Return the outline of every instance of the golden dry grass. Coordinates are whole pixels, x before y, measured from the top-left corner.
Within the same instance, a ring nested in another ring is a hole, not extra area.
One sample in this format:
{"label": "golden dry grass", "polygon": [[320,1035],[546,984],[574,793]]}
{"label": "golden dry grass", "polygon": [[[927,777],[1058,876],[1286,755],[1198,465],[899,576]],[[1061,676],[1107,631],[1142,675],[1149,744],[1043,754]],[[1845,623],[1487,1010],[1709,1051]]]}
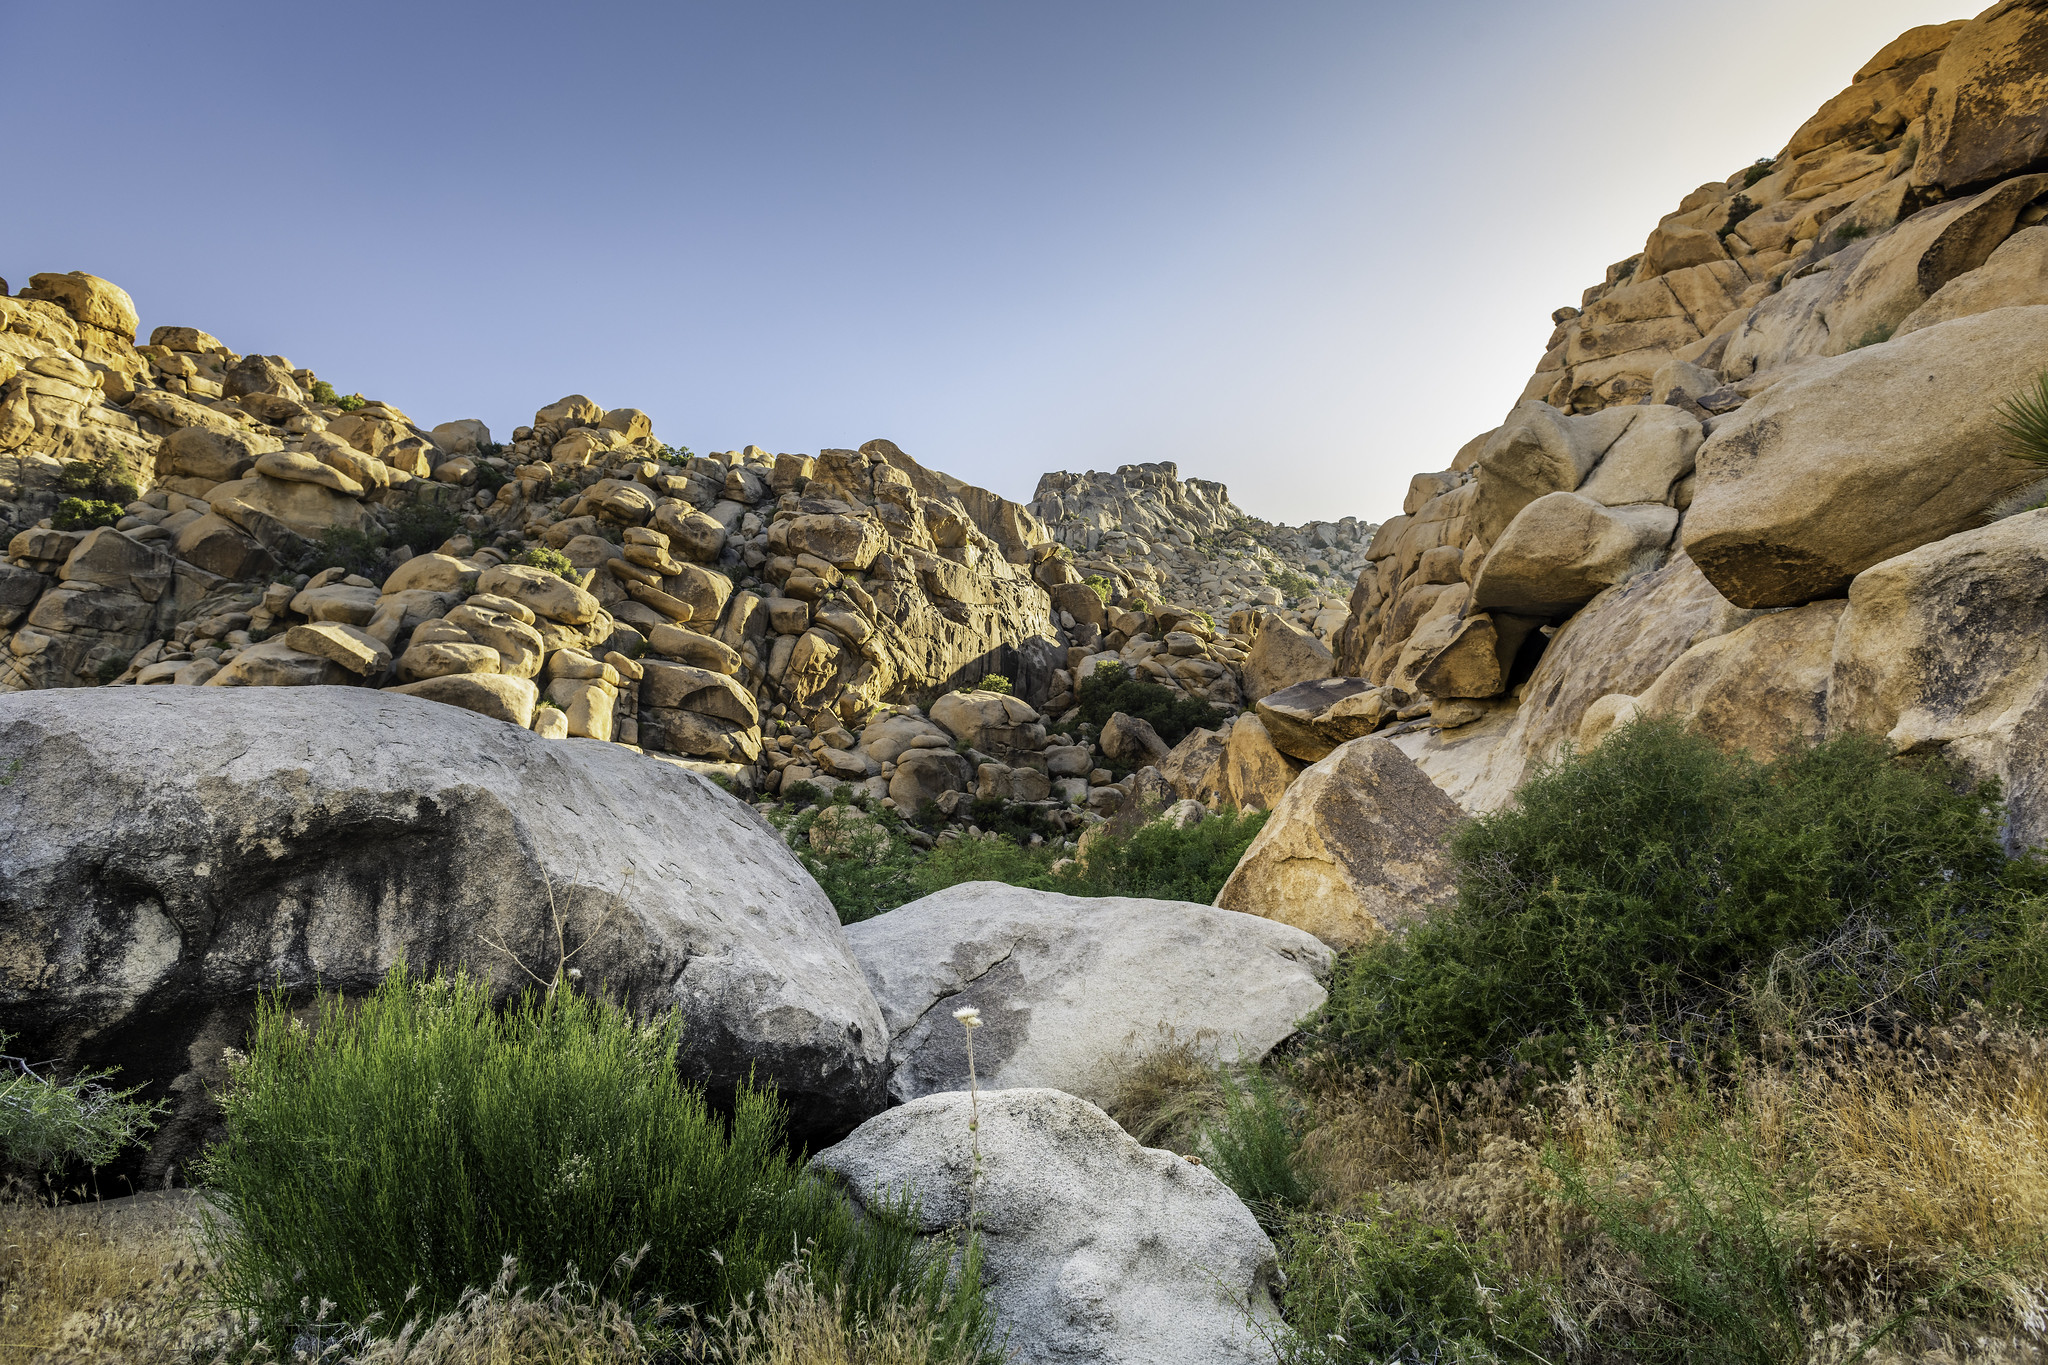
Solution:
{"label": "golden dry grass", "polygon": [[224,1321],[200,1308],[206,1265],[193,1243],[196,1214],[188,1197],[152,1195],[100,1205],[47,1206],[33,1203],[0,1204],[0,1362],[39,1365],[88,1360],[114,1365],[209,1357],[224,1337]]}
{"label": "golden dry grass", "polygon": [[1222,1114],[1224,1093],[1211,1039],[1208,1035],[1182,1036],[1168,1030],[1119,1065],[1114,1093],[1106,1112],[1132,1136],[1145,1145],[1192,1153],[1201,1126]]}

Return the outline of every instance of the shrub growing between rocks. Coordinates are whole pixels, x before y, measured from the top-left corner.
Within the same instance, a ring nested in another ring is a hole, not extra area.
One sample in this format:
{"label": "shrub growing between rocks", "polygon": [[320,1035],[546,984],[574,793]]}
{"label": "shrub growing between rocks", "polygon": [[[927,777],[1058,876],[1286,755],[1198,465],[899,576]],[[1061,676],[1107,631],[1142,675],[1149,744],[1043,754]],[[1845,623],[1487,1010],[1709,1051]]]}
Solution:
{"label": "shrub growing between rocks", "polygon": [[52,527],[60,531],[78,531],[113,525],[125,515],[123,505],[110,501],[73,497],[62,499],[52,514]]}
{"label": "shrub growing between rocks", "polygon": [[1195,729],[1215,727],[1223,717],[1221,710],[1213,705],[1182,696],[1159,684],[1146,682],[1132,676],[1120,662],[1100,664],[1079,686],[1079,721],[1098,728],[1120,711],[1148,722],[1164,742],[1173,746]]}
{"label": "shrub growing between rocks", "polygon": [[559,989],[493,1010],[483,984],[464,977],[417,980],[398,970],[360,1005],[323,992],[309,1029],[281,993],[260,1000],[247,1056],[231,1060],[223,1139],[207,1152],[202,1171],[218,1213],[205,1226],[224,1298],[285,1335],[324,1319],[359,1326],[381,1313],[385,1331],[398,1331],[400,1314],[429,1318],[457,1308],[465,1291],[494,1282],[508,1254],[541,1285],[577,1274],[622,1302],[653,1294],[670,1305],[718,1309],[758,1291],[795,1250],[808,1247],[814,1272],[857,1313],[872,1313],[893,1296],[939,1308],[943,1339],[979,1351],[988,1330],[970,1253],[956,1294],[947,1295],[949,1247],[920,1247],[906,1217],[855,1218],[843,1196],[809,1173],[783,1142],[783,1112],[772,1094],[742,1088],[729,1119],[718,1115],[673,1069],[682,1024],[673,1013],[641,1022],[619,1006]]}
{"label": "shrub growing between rocks", "polygon": [[1667,722],[1635,722],[1592,752],[1564,758],[1527,782],[1511,807],[1468,823],[1452,844],[1461,886],[1456,907],[1340,965],[1319,1035],[1356,1057],[1409,1057],[1446,1071],[1511,1054],[1560,1066],[1572,1036],[1606,1018],[1699,1022],[1723,1010],[1739,978],[1764,976],[1777,961],[1824,1008],[1842,1015],[1876,1007],[1938,1016],[1976,998],[2036,1008],[2048,999],[2048,980],[2038,963],[2048,869],[2038,858],[2006,860],[1995,789],[1959,789],[1940,765],[1895,760],[1882,742],[1850,736],[1764,763],[1729,754]]}

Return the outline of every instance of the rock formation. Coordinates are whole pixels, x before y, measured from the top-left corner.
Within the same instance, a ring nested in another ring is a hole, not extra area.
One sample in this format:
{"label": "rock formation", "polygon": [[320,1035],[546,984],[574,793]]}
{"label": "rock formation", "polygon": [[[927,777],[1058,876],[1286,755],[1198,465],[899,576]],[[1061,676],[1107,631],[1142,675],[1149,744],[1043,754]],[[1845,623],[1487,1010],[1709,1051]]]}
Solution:
{"label": "rock formation", "polygon": [[2041,558],[2026,509],[2048,496],[2041,469],[2009,454],[2000,409],[2048,368],[2048,160],[2041,131],[2048,123],[2048,11],[2004,2],[1972,20],[1912,30],[1884,49],[1775,156],[1699,187],[1574,307],[1560,309],[1537,370],[1499,425],[1467,441],[1443,471],[1416,475],[1401,512],[1374,535],[1336,642],[1334,674],[1358,686],[1342,698],[1286,693],[1260,703],[1259,720],[1303,755],[1351,736],[1339,708],[1367,717],[1468,811],[1497,809],[1535,764],[1641,714],[1672,716],[1758,754],[1856,727],[1887,735],[1901,752],[1943,754],[2007,786],[2015,845],[2040,841],[2048,822],[2039,731],[2048,715],[2028,594]]}

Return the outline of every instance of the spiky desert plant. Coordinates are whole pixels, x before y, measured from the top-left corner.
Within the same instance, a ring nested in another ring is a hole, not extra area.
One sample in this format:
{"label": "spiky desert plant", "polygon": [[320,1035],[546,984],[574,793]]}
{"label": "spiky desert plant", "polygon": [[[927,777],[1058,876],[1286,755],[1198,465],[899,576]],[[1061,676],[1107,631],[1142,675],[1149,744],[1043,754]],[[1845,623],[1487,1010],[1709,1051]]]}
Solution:
{"label": "spiky desert plant", "polygon": [[2004,450],[2009,456],[2048,468],[2048,370],[2037,375],[2032,385],[2002,403],[1998,410],[2001,420],[2000,426],[2006,437]]}

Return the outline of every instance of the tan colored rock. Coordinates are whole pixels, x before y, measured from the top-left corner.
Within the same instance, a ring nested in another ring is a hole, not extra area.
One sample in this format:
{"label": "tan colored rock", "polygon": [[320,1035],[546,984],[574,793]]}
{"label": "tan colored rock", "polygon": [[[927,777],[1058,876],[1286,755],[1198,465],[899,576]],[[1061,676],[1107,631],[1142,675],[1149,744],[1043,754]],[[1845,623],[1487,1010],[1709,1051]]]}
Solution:
{"label": "tan colored rock", "polygon": [[569,737],[569,728],[567,716],[557,705],[536,705],[530,726],[533,732],[543,738],[562,739]]}
{"label": "tan colored rock", "polygon": [[361,496],[365,490],[360,483],[308,455],[279,450],[267,452],[257,457],[254,464],[255,472],[272,479],[319,485],[352,498]]}
{"label": "tan colored rock", "polygon": [[76,271],[65,274],[35,274],[30,277],[30,285],[20,293],[23,299],[39,299],[57,304],[83,325],[116,334],[132,344],[139,321],[132,299],[124,290],[97,276]]}
{"label": "tan colored rock", "polygon": [[693,562],[707,564],[716,562],[724,547],[728,534],[723,524],[705,513],[685,506],[668,505],[657,507],[653,520],[653,527],[667,535],[672,553]]}
{"label": "tan colored rock", "polygon": [[1308,764],[1320,760],[1339,745],[1372,732],[1388,709],[1380,692],[1361,678],[1332,678],[1299,683],[1263,697],[1255,705],[1255,712],[1273,746],[1286,755]]}
{"label": "tan colored rock", "polygon": [[1580,495],[1612,508],[1629,504],[1669,502],[1675,484],[1693,471],[1696,454],[1704,438],[1699,420],[1678,407],[1654,404],[1621,410],[1632,418],[1625,429],[1606,450],[1597,464],[1576,490]]}
{"label": "tan colored rock", "polygon": [[382,593],[390,594],[412,589],[446,592],[459,588],[466,579],[473,579],[480,571],[461,560],[441,553],[417,554],[392,571],[382,586]]}
{"label": "tan colored rock", "polygon": [[1118,711],[1104,723],[1098,740],[1103,752],[1110,759],[1132,769],[1158,764],[1168,756],[1170,749],[1147,721]]}
{"label": "tan colored rock", "polygon": [[1197,729],[1184,738],[1157,765],[1162,776],[1178,798],[1196,800],[1207,806],[1216,806],[1226,799],[1225,761],[1228,747],[1228,738],[1213,730]]}
{"label": "tan colored rock", "polygon": [[388,692],[459,707],[523,728],[531,728],[539,691],[531,680],[499,674],[463,673],[436,677],[383,689]]}
{"label": "tan colored rock", "polygon": [[1481,449],[1474,471],[1474,492],[1470,515],[1478,539],[1491,545],[1526,506],[1548,493],[1575,491],[1634,420],[1634,410],[1619,408],[1576,417],[1566,415],[1543,401],[1521,402]]}
{"label": "tan colored rock", "polygon": [[552,426],[564,431],[571,427],[596,425],[602,421],[603,410],[584,395],[573,394],[536,411],[532,425],[537,428],[544,426]]}
{"label": "tan colored rock", "polygon": [[889,782],[889,793],[899,811],[916,812],[925,801],[934,801],[948,792],[964,792],[969,789],[974,775],[970,760],[963,755],[944,750],[919,748],[905,752],[897,761],[896,769]]}
{"label": "tan colored rock", "polygon": [[508,608],[519,605],[479,593],[447,613],[446,623],[462,632],[466,638],[495,651],[499,658],[498,671],[517,677],[532,678],[541,671],[546,647],[544,639],[536,628],[509,611],[500,609],[494,604],[501,603]]}
{"label": "tan colored rock", "polygon": [[1933,92],[1913,176],[1918,183],[1937,185],[1952,191],[2025,170],[2048,158],[2048,17],[2038,5],[2020,0],[2004,0],[1953,32],[1931,77]]}
{"label": "tan colored rock", "polygon": [[253,472],[239,480],[220,484],[208,492],[206,499],[214,511],[236,522],[232,503],[251,508],[301,536],[311,539],[330,529],[366,532],[371,523],[363,504],[356,498],[317,483],[276,479]]}
{"label": "tan colored rock", "polygon": [[610,742],[615,734],[618,690],[614,682],[601,677],[582,678],[556,677],[547,682],[546,697],[560,708],[566,720],[568,735]]}
{"label": "tan colored rock", "polygon": [[656,653],[685,664],[723,674],[738,673],[742,661],[740,654],[714,637],[673,625],[660,625],[653,628],[648,637],[649,647]]}
{"label": "tan colored rock", "polygon": [[1254,702],[1297,683],[1328,678],[1335,672],[1335,659],[1328,647],[1312,634],[1277,616],[1268,616],[1260,627],[1241,669],[1246,699]]}
{"label": "tan colored rock", "polygon": [[941,727],[956,740],[986,752],[1011,745],[1013,734],[1038,722],[1037,713],[1021,698],[991,691],[974,690],[948,692],[935,699],[927,710],[930,722]]}
{"label": "tan colored rock", "polygon": [[438,425],[430,430],[429,436],[436,447],[451,456],[474,456],[481,453],[481,447],[492,442],[488,426],[479,419],[462,419]]}
{"label": "tan colored rock", "polygon": [[508,564],[486,569],[477,580],[477,591],[506,597],[527,607],[539,617],[567,625],[583,625],[595,620],[602,608],[598,599],[580,587],[547,570]]}
{"label": "tan colored rock", "polygon": [[360,677],[379,677],[392,664],[391,651],[382,641],[353,626],[334,622],[319,622],[313,624],[294,626],[286,633],[285,642],[291,648],[305,654],[322,657],[340,665]]}
{"label": "tan colored rock", "polygon": [[1587,708],[1580,723],[1576,745],[1577,751],[1588,752],[1598,747],[1610,734],[1642,716],[1643,708],[1638,698],[1622,694],[1609,694],[1598,699]]}
{"label": "tan colored rock", "polygon": [[1642,714],[1675,718],[1707,735],[1726,750],[1745,750],[1760,758],[1776,756],[1798,743],[1821,740],[1826,730],[1827,698],[1837,626],[1848,603],[1838,598],[1761,616],[1735,631],[1702,641],[1680,656],[1637,700]]}
{"label": "tan colored rock", "polygon": [[1458,619],[1452,637],[1414,675],[1413,689],[1441,699],[1486,698],[1500,695],[1509,689],[1515,659],[1530,633],[1540,625],[1539,619],[1502,612],[1476,612]]}
{"label": "tan colored rock", "polygon": [[356,682],[351,672],[328,658],[294,649],[285,638],[273,638],[245,648],[203,683],[209,687],[340,685]]}
{"label": "tan colored rock", "polygon": [[290,605],[291,610],[316,622],[334,622],[354,626],[367,626],[375,616],[380,600],[377,590],[338,583],[306,588],[294,596]]}
{"label": "tan colored rock", "polygon": [[833,514],[816,514],[793,517],[788,522],[787,541],[793,553],[809,553],[842,570],[866,570],[887,546],[887,535],[872,518]]}
{"label": "tan colored rock", "polygon": [[1746,404],[1717,429],[1700,451],[1696,491],[1683,528],[1684,548],[1727,599],[1745,608],[1793,605],[1844,592],[1855,575],[1869,566],[1976,525],[1994,501],[2039,477],[2036,470],[2003,454],[1997,407],[2048,366],[2048,306],[2001,309],[1940,324],[1888,343],[1812,364]]}
{"label": "tan colored rock", "polygon": [[1217,897],[1217,906],[1293,924],[1340,951],[1363,946],[1455,899],[1457,885],[1446,841],[1464,817],[1456,802],[1436,787],[1408,757],[1388,741],[1366,738],[1346,743],[1302,773],[1281,799]]}
{"label": "tan colored rock", "polygon": [[1994,250],[1982,266],[1951,279],[1901,322],[1893,336],[1898,337],[1957,318],[2007,307],[2048,305],[2048,226],[2036,226],[2017,232]]}
{"label": "tan colored rock", "polygon": [[647,659],[641,661],[645,674],[639,690],[642,706],[665,709],[684,710],[713,716],[747,728],[758,724],[758,707],[751,693],[730,676],[702,668]]}
{"label": "tan colored rock", "polygon": [[1232,726],[1224,760],[1224,785],[1229,803],[1235,807],[1268,810],[1276,806],[1304,765],[1286,756],[1274,745],[1263,724],[1255,715],[1239,715]]}
{"label": "tan colored rock", "polygon": [[2000,779],[2009,811],[2008,843],[2014,850],[2048,843],[2048,654],[2041,649],[2048,627],[2048,510],[2001,519],[1875,565],[1855,578],[1835,641],[1827,721],[1830,736],[1855,731],[1884,735],[1901,754],[1941,754],[1975,777]]}
{"label": "tan colored rock", "polygon": [[678,573],[663,580],[663,587],[671,596],[689,605],[694,613],[689,619],[707,623],[717,621],[723,614],[734,588],[732,581],[723,574],[696,564],[684,564]]}
{"label": "tan colored rock", "polygon": [[1535,500],[1521,511],[1489,552],[1472,587],[1473,607],[1531,617],[1555,617],[1569,614],[1605,589],[1655,569],[1663,558],[1680,519],[1677,511],[1658,502],[1609,508],[1576,493],[1557,492]]}
{"label": "tan colored rock", "polygon": [[260,454],[281,448],[276,438],[249,431],[225,431],[210,427],[191,426],[178,428],[165,438],[158,455],[157,469],[160,476],[182,476],[209,480],[216,483],[238,480],[247,475]]}
{"label": "tan colored rock", "polygon": [[402,681],[410,682],[459,674],[495,674],[501,672],[501,658],[495,650],[483,644],[455,642],[421,642],[416,639],[397,659],[397,674]]}

